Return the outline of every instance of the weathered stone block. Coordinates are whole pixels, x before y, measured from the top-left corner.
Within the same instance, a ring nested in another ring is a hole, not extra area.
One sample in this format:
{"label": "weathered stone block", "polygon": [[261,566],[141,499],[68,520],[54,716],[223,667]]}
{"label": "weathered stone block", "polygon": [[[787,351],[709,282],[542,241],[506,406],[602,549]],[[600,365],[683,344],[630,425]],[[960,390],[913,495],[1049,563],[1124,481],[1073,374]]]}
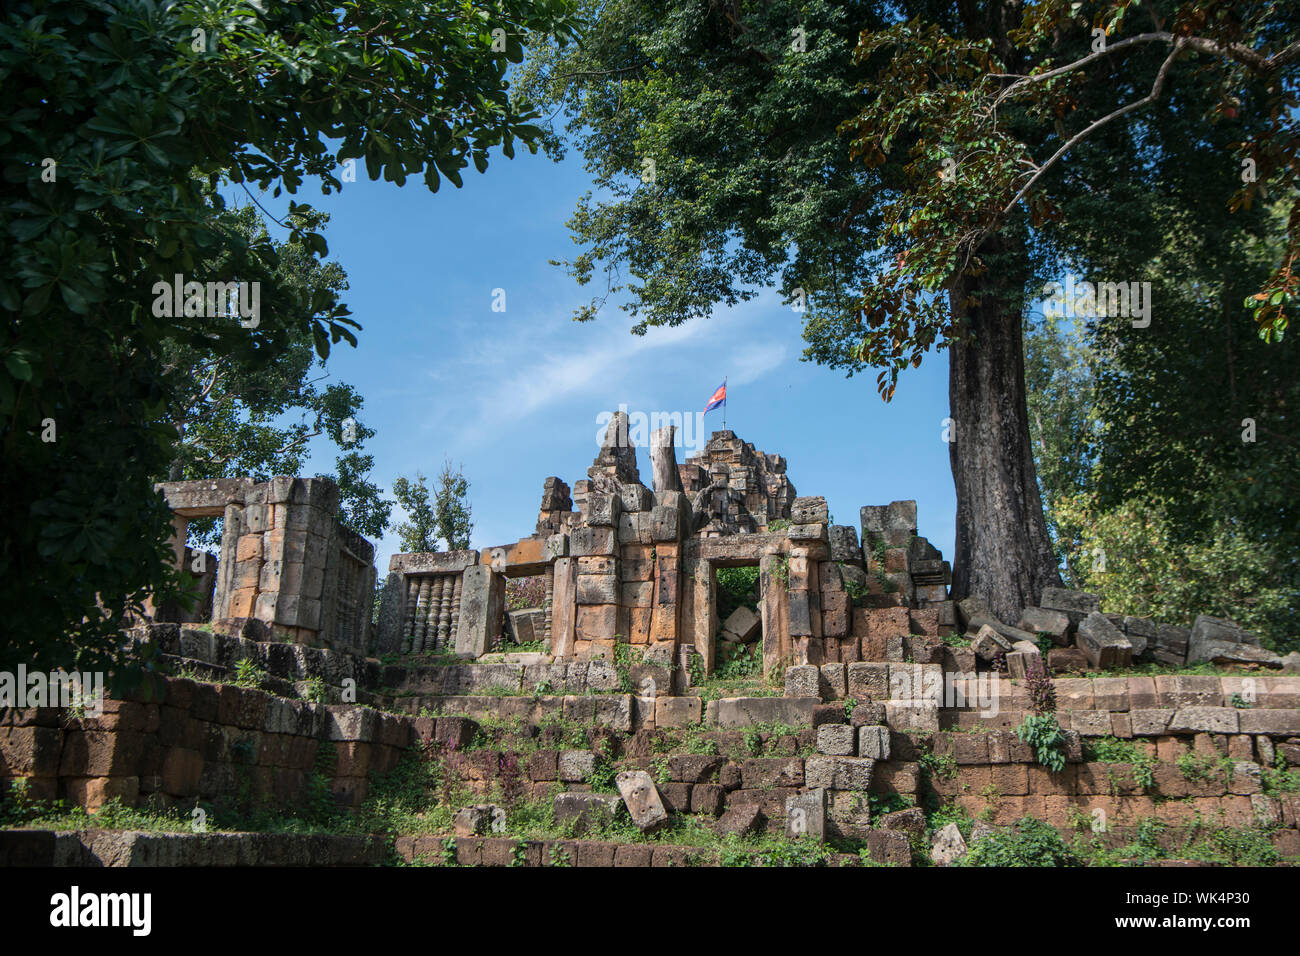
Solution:
{"label": "weathered stone block", "polygon": [[876,725],[858,727],[858,755],[863,758],[879,761],[890,760],[890,732],[888,727]]}
{"label": "weathered stone block", "polygon": [[1049,635],[1056,646],[1067,646],[1071,624],[1070,619],[1064,612],[1037,607],[1030,607],[1023,610],[1017,623],[1017,628],[1033,634],[1045,633]]}
{"label": "weathered stone block", "polygon": [[614,573],[600,574],[579,573],[577,579],[576,600],[579,605],[617,605],[620,597],[618,576]]}
{"label": "weathered stone block", "polygon": [[787,796],[785,804],[786,834],[790,839],[810,838],[823,843],[826,837],[826,789],[816,788],[806,792]]}
{"label": "weathered stone block", "polygon": [[934,701],[891,700],[885,703],[887,722],[891,729],[902,732],[908,731],[933,733],[939,731],[939,703]]}
{"label": "weathered stone block", "polygon": [[1064,612],[1070,619],[1076,626],[1091,614],[1100,612],[1100,597],[1096,594],[1064,588],[1050,587],[1044,589],[1039,603],[1042,608]]}
{"label": "weathered stone block", "polygon": [[817,749],[820,754],[836,756],[854,756],[856,751],[855,728],[848,724],[825,724],[817,728]]}
{"label": "weathered stone block", "polygon": [[861,699],[867,699],[875,701],[883,701],[889,698],[888,664],[880,662],[858,662],[847,665],[847,695]]}
{"label": "weathered stone block", "polygon": [[785,698],[820,698],[820,669],[814,665],[795,665],[787,668],[785,672]]}
{"label": "weathered stone block", "polygon": [[651,832],[668,822],[668,815],[654,782],[649,773],[641,770],[621,771],[616,777],[615,783],[634,824],[643,832]]}
{"label": "weathered stone block", "polygon": [[583,750],[564,750],[559,753],[558,762],[558,780],[565,782],[585,782],[595,768],[596,762],[595,752]]}
{"label": "weathered stone block", "polygon": [[847,694],[846,665],[842,663],[828,663],[820,666],[819,693],[825,700],[839,700],[844,698]]}
{"label": "weathered stone block", "polygon": [[700,723],[702,714],[702,700],[698,697],[660,697],[656,700],[655,721],[657,728],[678,727],[691,726]]}
{"label": "weathered stone block", "polygon": [[1076,644],[1088,658],[1090,665],[1095,668],[1106,669],[1131,665],[1133,646],[1126,636],[1098,611],[1093,611],[1076,623]]}
{"label": "weathered stone block", "polygon": [[602,555],[612,555],[616,553],[616,543],[614,529],[605,527],[577,527],[570,534],[570,545],[571,553],[575,556]]}

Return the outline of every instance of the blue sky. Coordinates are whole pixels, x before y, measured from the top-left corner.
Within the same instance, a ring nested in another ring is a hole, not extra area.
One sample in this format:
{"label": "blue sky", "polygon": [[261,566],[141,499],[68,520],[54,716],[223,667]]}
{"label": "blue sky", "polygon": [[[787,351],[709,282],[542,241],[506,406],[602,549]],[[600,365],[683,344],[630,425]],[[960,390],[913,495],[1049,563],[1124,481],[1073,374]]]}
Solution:
{"label": "blue sky", "polygon": [[[465,467],[473,510],[472,547],[491,547],[532,533],[545,477],[555,475],[570,483],[583,478],[597,451],[598,416],[626,404],[630,411],[698,412],[725,375],[728,379],[727,427],[763,451],[783,454],[799,494],[825,495],[835,522],[857,525],[860,505],[917,499],[920,530],[951,560],[956,506],[941,421],[948,415],[946,352],[905,374],[890,406],[879,401],[872,374],[854,378],[801,360],[800,316],[770,293],[734,309],[719,308],[713,318],[633,337],[630,318],[612,302],[595,322],[575,323],[571,316],[589,293],[547,260],[569,258],[576,250],[565,224],[578,197],[593,186],[576,154],[560,164],[523,152],[512,161],[496,155],[485,175],[466,174],[464,188],[429,193],[418,178],[401,187],[364,176],[328,197],[306,188],[295,197],[331,214],[325,237],[350,278],[345,300],[363,327],[357,349],[336,345],[329,361],[331,376],[354,385],[366,399],[361,421],[378,432],[365,446],[377,462],[371,478],[387,491],[397,475],[436,475],[445,457]],[[318,445],[305,473],[333,470],[333,453]],[[377,545],[377,564],[383,571],[398,542],[392,529]],[[257,197],[277,217],[287,209],[287,197]],[[492,312],[493,289],[505,289],[505,312]],[[704,419],[709,432],[723,427],[719,409]],[[648,484],[649,458],[641,448],[638,461]]]}

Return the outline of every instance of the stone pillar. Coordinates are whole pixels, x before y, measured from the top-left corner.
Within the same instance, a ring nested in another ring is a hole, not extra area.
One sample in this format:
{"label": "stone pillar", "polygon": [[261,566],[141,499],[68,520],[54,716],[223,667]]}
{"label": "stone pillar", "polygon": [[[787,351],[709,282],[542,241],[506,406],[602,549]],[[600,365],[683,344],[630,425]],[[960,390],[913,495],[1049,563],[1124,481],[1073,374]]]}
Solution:
{"label": "stone pillar", "polygon": [[500,635],[503,611],[504,580],[489,567],[481,564],[465,568],[462,579],[461,607],[455,644],[455,655],[465,658],[478,658],[488,651],[496,642]]}
{"label": "stone pillar", "polygon": [[213,600],[213,621],[233,616],[229,610],[229,601],[234,577],[240,539],[245,534],[246,526],[243,517],[243,506],[229,503],[226,507],[223,518],[221,547],[218,558],[217,576]]}
{"label": "stone pillar", "polygon": [[576,581],[577,569],[576,560],[571,557],[561,557],[554,560],[553,575],[551,629],[551,655],[557,658],[573,658],[576,650]]}
{"label": "stone pillar", "polygon": [[174,568],[185,568],[184,562],[189,518],[173,513],[171,521],[173,529],[173,533],[170,539],[174,557]]}
{"label": "stone pillar", "polygon": [[763,668],[765,675],[783,662],[791,660],[793,649],[791,643],[789,624],[790,619],[789,604],[788,577],[776,572],[783,563],[781,554],[764,554],[760,560],[761,618],[762,622]]}
{"label": "stone pillar", "polygon": [[699,559],[695,564],[691,582],[692,590],[690,632],[684,639],[693,642],[697,653],[702,657],[706,674],[714,672],[716,648],[714,625],[716,598],[716,586],[713,566],[707,559]]}

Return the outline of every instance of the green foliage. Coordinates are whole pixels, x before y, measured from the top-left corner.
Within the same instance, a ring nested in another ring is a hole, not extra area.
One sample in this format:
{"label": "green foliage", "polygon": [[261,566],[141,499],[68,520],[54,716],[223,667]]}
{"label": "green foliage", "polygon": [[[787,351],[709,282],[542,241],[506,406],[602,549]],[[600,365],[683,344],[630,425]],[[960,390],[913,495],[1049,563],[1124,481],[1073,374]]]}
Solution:
{"label": "green foliage", "polygon": [[717,594],[717,613],[720,620],[724,621],[738,608],[742,606],[757,610],[759,569],[754,567],[720,568],[716,571]]}
{"label": "green foliage", "polygon": [[918,762],[923,773],[929,778],[954,779],[958,772],[958,766],[954,757],[951,753],[940,755],[934,754],[932,750],[926,749],[921,755]]}
{"label": "green foliage", "polygon": [[469,483],[459,466],[454,469],[450,461],[446,461],[439,475],[433,503],[435,525],[438,535],[446,544],[448,550],[468,550],[473,525],[471,519],[471,508],[468,498]]}
{"label": "green foliage", "polygon": [[327,689],[324,681],[318,677],[311,677],[305,683],[306,685],[302,694],[302,699],[315,703],[327,703]]}
{"label": "green foliage", "polygon": [[1090,761],[1131,765],[1134,780],[1145,790],[1150,790],[1154,785],[1154,762],[1146,749],[1131,740],[1122,740],[1112,737],[1086,738],[1083,743],[1084,759]]}
{"label": "green foliage", "polygon": [[1066,763],[1066,750],[1067,740],[1057,720],[1055,713],[1028,714],[1022,723],[1015,731],[1018,738],[1034,748],[1036,762],[1054,772],[1062,772]]}
{"label": "green foliage", "polygon": [[1178,854],[1180,858],[1199,860],[1220,865],[1243,866],[1275,866],[1279,861],[1279,853],[1272,840],[1272,828],[1260,825],[1237,827],[1215,825],[1198,827],[1197,833]]}
{"label": "green foliage", "polygon": [[[225,181],[295,194],[309,175],[331,190],[342,187],[340,162],[362,160],[369,175],[401,184],[414,175],[436,190],[444,176],[458,186],[469,163],[482,172],[493,147],[512,157],[516,140],[534,148],[540,135],[531,107],[508,100],[506,70],[537,32],[568,39],[574,26],[569,5],[555,0],[486,0],[468,17],[460,3],[248,3],[243,0],[14,0],[0,23],[0,71],[9,100],[0,128],[7,187],[0,209],[0,305],[9,317],[0,338],[0,495],[6,503],[0,555],[0,613],[24,625],[8,632],[0,649],[0,667],[107,669],[119,655],[118,624],[150,594],[166,601],[179,583],[170,570],[170,514],[152,484],[169,470],[179,437],[167,414],[175,396],[193,385],[167,363],[167,346],[179,344],[232,367],[267,368],[306,336],[322,359],[338,341],[354,342],[357,325],[333,292],[282,283],[275,244],[233,228],[218,186]],[[247,327],[230,315],[155,315],[155,285],[179,274],[187,280],[260,283],[258,324]],[[323,236],[309,227],[310,208],[290,201],[287,238],[321,261],[329,253]],[[497,27],[508,37],[503,53],[490,49]],[[139,678],[119,667],[117,679]]]}
{"label": "green foliage", "polygon": [[252,660],[244,658],[238,661],[235,666],[234,683],[239,686],[256,689],[261,687],[268,678],[267,673]]}
{"label": "green foliage", "polygon": [[[339,485],[341,522],[359,533],[378,538],[386,529],[392,503],[381,498],[381,490],[368,479],[374,457],[362,454],[364,443],[375,433],[358,420],[363,398],[347,383],[320,384],[327,376],[325,361],[316,354],[313,335],[307,327],[292,327],[276,362],[264,366],[235,363],[213,354],[207,345],[168,340],[163,347],[163,363],[176,373],[166,415],[179,436],[169,466],[159,479],[178,480],[247,476],[260,480],[302,473],[311,440],[324,435],[339,451],[335,473],[327,475]],[[274,277],[278,287],[292,289],[303,299],[335,299],[347,289],[346,275],[339,263],[320,261],[302,238],[291,237],[283,243],[268,236],[265,221],[250,203],[221,213],[218,218],[245,243],[267,243],[275,258]],[[192,545],[213,545],[220,542],[220,518],[192,520],[188,533]],[[322,230],[328,222],[327,214],[306,210],[291,217],[294,225],[301,230]],[[216,275],[222,270],[220,260],[207,259],[197,266],[195,275]]]}
{"label": "green foliage", "polygon": [[1287,767],[1283,758],[1280,754],[1275,757],[1275,766],[1271,767],[1261,765],[1261,788],[1264,793],[1271,796],[1278,796],[1284,793],[1294,793],[1300,791],[1300,770]]}
{"label": "green foliage", "polygon": [[692,686],[699,686],[706,682],[706,677],[704,659],[698,652],[692,652],[689,657],[688,662],[688,670],[690,679]]}
{"label": "green foliage", "polygon": [[1193,782],[1206,782],[1219,775],[1230,773],[1232,763],[1225,758],[1201,753],[1189,749],[1184,751],[1177,757],[1175,762],[1182,776],[1186,779]]}
{"label": "green foliage", "polygon": [[437,551],[437,531],[434,512],[426,485],[427,477],[417,472],[414,482],[401,475],[393,481],[393,492],[399,505],[407,515],[407,520],[397,525],[396,529],[399,539],[399,547],[402,552],[428,552]]}
{"label": "green foliage", "polygon": [[1263,281],[1281,253],[1287,226],[1283,201],[1227,215],[1231,177],[1203,176],[1198,166],[1178,161],[1164,166],[1167,188],[1129,196],[1129,207],[1158,224],[1153,230],[1089,235],[1089,246],[1078,251],[1096,274],[1133,275],[1139,261],[1164,319],[1140,331],[1117,319],[1094,317],[1065,327],[1055,320],[1035,324],[1026,331],[1026,374],[1034,455],[1056,551],[1071,585],[1102,593],[1106,609],[1188,626],[1198,613],[1233,618],[1280,651],[1299,647],[1300,571],[1292,557],[1300,547],[1300,521],[1296,520],[1300,447],[1279,435],[1300,395],[1300,364],[1294,339],[1264,344],[1231,307],[1241,291]]}
{"label": "green foliage", "polygon": [[[468,547],[472,523],[470,519],[471,508],[468,499],[468,481],[459,469],[453,471],[450,462],[445,462],[438,479],[438,483],[431,496],[426,477],[418,471],[414,481],[401,476],[394,481],[393,493],[409,519],[397,526],[400,548],[406,552],[428,552],[442,550],[464,550]],[[443,549],[438,548],[439,539],[446,545]]]}
{"label": "green foliage", "polygon": [[873,820],[884,814],[911,808],[914,804],[912,798],[898,793],[879,794],[873,792],[869,799],[870,815]]}
{"label": "green foliage", "polygon": [[715,671],[715,677],[719,680],[726,681],[737,680],[752,677],[762,672],[762,657],[760,645],[756,644],[740,645],[730,653]]}
{"label": "green foliage", "polygon": [[756,865],[763,867],[821,867],[827,865],[830,852],[825,845],[807,838],[778,841],[760,851],[757,855]]}
{"label": "green foliage", "polygon": [[981,867],[1058,867],[1079,865],[1079,860],[1066,844],[1055,828],[1044,822],[1031,817],[1024,817],[1009,828],[996,831],[981,840],[968,852],[965,865]]}

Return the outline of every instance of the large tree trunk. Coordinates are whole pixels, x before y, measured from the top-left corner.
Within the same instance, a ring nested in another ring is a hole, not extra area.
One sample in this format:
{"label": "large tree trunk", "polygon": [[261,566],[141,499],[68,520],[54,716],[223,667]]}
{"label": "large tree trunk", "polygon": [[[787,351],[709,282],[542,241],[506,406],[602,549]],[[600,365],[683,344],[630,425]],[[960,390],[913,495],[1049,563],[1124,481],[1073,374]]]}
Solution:
{"label": "large tree trunk", "polygon": [[[950,304],[962,339],[950,347],[951,465],[957,498],[956,535],[951,592],[956,600],[972,595],[982,598],[997,617],[1013,625],[1022,607],[1036,605],[1044,587],[1062,583],[1045,522],[1032,454],[1026,404],[1021,314],[1024,250],[1015,238],[990,240],[981,251],[991,268],[977,277],[962,276],[950,290]],[[981,299],[976,305],[967,301],[972,294]]]}

